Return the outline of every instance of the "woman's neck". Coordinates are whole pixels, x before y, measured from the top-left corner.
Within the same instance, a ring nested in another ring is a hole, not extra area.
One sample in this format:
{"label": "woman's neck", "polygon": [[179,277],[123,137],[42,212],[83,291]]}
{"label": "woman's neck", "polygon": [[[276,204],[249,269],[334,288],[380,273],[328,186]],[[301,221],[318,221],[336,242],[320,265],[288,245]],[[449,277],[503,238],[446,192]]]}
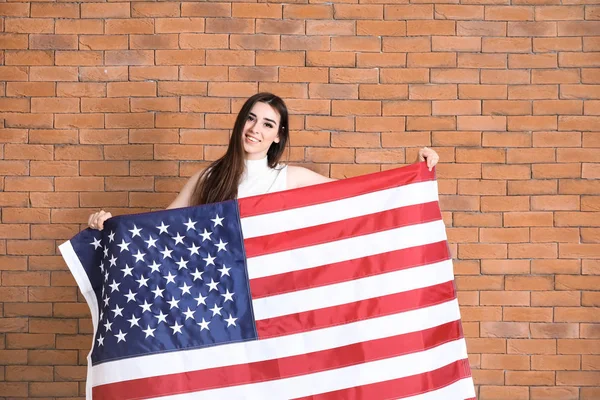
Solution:
{"label": "woman's neck", "polygon": [[268,159],[266,155],[262,158],[252,159],[245,158],[245,165],[247,170],[249,171],[253,171],[262,169],[268,167]]}
{"label": "woman's neck", "polygon": [[267,153],[255,153],[251,154],[249,153],[245,153],[245,160],[261,160],[267,157]]}

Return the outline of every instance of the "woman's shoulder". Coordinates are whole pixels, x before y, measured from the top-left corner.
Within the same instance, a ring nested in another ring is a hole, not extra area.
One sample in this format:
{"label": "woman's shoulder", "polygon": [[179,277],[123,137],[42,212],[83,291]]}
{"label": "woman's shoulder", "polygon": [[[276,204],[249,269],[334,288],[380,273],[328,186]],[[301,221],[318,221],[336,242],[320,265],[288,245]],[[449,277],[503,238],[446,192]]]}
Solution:
{"label": "woman's shoulder", "polygon": [[192,198],[194,194],[198,181],[204,170],[202,169],[194,174],[187,180],[182,189],[175,199],[166,209],[185,207],[190,206],[192,202]]}
{"label": "woman's shoulder", "polygon": [[335,179],[330,178],[322,175],[307,168],[299,166],[295,166],[289,165],[287,168],[287,180],[289,189],[307,186],[334,181]]}

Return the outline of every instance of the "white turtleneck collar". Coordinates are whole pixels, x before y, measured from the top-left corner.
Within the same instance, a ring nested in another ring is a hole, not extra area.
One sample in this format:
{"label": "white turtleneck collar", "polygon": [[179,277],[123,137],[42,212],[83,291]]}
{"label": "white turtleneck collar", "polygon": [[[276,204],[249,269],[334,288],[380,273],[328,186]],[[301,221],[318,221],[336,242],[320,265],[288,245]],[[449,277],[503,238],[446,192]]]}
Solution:
{"label": "white turtleneck collar", "polygon": [[249,175],[257,173],[264,170],[268,169],[268,158],[266,155],[265,157],[261,159],[251,160],[245,159],[245,163],[246,169]]}

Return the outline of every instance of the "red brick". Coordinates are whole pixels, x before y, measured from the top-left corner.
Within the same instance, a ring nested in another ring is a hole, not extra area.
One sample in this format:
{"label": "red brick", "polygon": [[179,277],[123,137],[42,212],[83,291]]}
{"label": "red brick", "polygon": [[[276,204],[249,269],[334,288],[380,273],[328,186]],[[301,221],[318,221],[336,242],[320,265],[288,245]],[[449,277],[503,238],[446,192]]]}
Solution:
{"label": "red brick", "polygon": [[456,30],[456,22],[447,20],[409,20],[407,23],[407,36],[436,35],[436,36],[449,35],[454,35]]}
{"label": "red brick", "polygon": [[[532,51],[531,42],[529,38],[507,38],[497,37],[485,38],[482,39],[482,48],[483,52],[497,52],[524,53],[528,53]],[[515,65],[512,65],[511,68],[519,68]],[[515,56],[511,54],[509,56],[509,66],[510,64],[510,56]]]}
{"label": "red brick", "polygon": [[391,37],[400,36],[406,36],[406,21],[364,21],[360,20],[356,22],[356,34],[361,35],[367,35]]}
{"label": "red brick", "polygon": [[[598,31],[600,28],[600,22],[596,21],[562,21],[558,23],[558,36],[596,36]],[[564,19],[565,13],[567,7],[563,7],[561,11],[562,19]]]}
{"label": "red brick", "polygon": [[[521,354],[556,354],[556,341],[548,339],[509,339],[507,343],[508,353]],[[537,357],[537,360],[540,360],[540,357],[561,357],[559,356],[534,356],[531,358]]]}
{"label": "red brick", "polygon": [[334,14],[336,19],[358,19],[356,20],[365,19],[372,20],[374,19],[379,20],[383,18],[383,5],[368,4],[366,5],[336,4],[334,4]]}
{"label": "red brick", "polygon": [[408,5],[404,5],[388,4],[384,5],[385,19],[394,20],[425,19],[433,19],[433,4],[413,4]]}
{"label": "red brick", "polygon": [[557,22],[508,22],[508,36],[529,36],[536,37],[543,36],[556,36],[558,32],[557,26]]}

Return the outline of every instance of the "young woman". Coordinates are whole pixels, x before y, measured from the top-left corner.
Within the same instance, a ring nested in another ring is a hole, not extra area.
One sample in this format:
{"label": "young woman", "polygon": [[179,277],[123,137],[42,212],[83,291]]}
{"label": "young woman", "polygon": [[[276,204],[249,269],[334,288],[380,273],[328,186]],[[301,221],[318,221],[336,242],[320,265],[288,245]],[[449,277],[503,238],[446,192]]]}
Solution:
{"label": "young woman", "polygon": [[[212,163],[206,169],[195,174],[188,180],[179,194],[167,208],[178,208],[227,200],[328,182],[335,180],[321,175],[303,167],[283,165],[279,164],[289,139],[288,111],[284,102],[280,97],[269,93],[257,93],[245,102],[236,119],[226,154]],[[104,221],[111,217],[111,213],[102,210],[89,216],[88,225],[92,228],[102,230]],[[438,163],[439,157],[435,151],[426,147],[419,150],[419,161],[426,161],[430,170]]]}

